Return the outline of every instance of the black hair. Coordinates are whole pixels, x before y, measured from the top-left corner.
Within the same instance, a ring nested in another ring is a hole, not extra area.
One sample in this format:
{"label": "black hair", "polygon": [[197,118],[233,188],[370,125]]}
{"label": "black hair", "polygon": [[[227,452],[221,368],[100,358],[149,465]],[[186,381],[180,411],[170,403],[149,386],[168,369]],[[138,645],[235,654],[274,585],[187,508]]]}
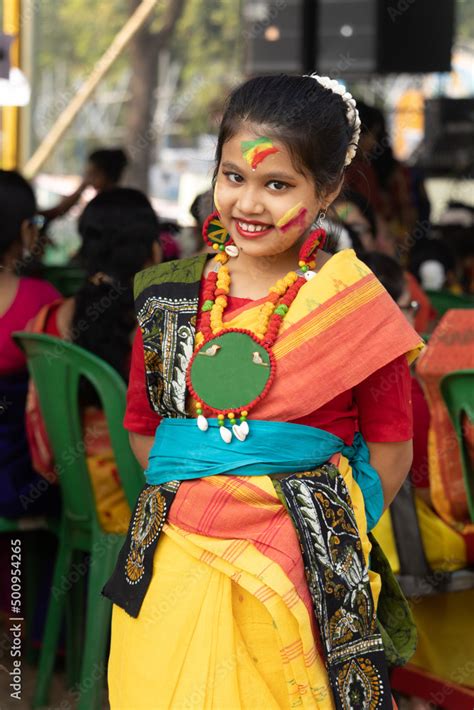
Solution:
{"label": "black hair", "polygon": [[420,283],[421,282],[420,271],[422,264],[428,260],[432,260],[440,262],[444,268],[446,274],[451,271],[455,271],[456,267],[456,259],[452,247],[443,240],[426,238],[417,243],[411,253],[410,258],[409,269]]}
{"label": "black hair", "polygon": [[[383,112],[379,108],[366,106],[365,103],[360,110],[362,111],[361,120],[365,116],[368,123],[368,127],[374,134],[377,143],[371,153],[368,157],[372,164],[380,185],[383,189],[389,189],[391,176],[399,163],[394,156],[390,138],[387,130],[385,117]],[[364,107],[370,112],[370,118],[366,113]]]}
{"label": "black hair", "polygon": [[466,203],[454,200],[449,200],[447,207],[448,210],[456,210],[454,209],[464,210],[468,212],[471,212],[474,216],[474,206],[470,205]]}
{"label": "black hair", "polygon": [[383,113],[377,108],[369,105],[357,98],[357,109],[359,113],[359,117],[361,122],[361,133],[373,132],[376,138],[379,136],[380,131],[384,129],[385,123]]}
{"label": "black hair", "polygon": [[115,183],[118,183],[128,163],[128,159],[126,153],[120,148],[115,149],[99,149],[90,153],[88,157],[88,161],[94,164],[100,171],[104,173],[109,180]]}
{"label": "black hair", "polygon": [[190,212],[201,230],[206,219],[213,210],[213,191],[210,189],[197,195],[190,207]]}
{"label": "black hair", "polygon": [[79,228],[82,244],[78,255],[79,261],[85,271],[87,279],[76,295],[72,329],[72,341],[109,362],[127,381],[128,377],[131,336],[136,324],[135,320],[132,282],[135,273],[141,270],[152,255],[153,245],[159,238],[159,220],[146,196],[138,190],[127,188],[113,188],[97,195],[86,207],[79,220]]}
{"label": "black hair", "polygon": [[359,258],[367,265],[379,280],[392,298],[397,304],[405,289],[406,283],[403,269],[397,261],[388,255],[376,252],[368,252],[359,254]]}
{"label": "black hair", "polygon": [[349,238],[351,242],[351,247],[355,252],[358,257],[360,253],[365,253],[365,249],[362,243],[358,232],[354,229],[348,224],[344,224],[344,227],[347,231]]}
{"label": "black hair", "polygon": [[354,126],[349,124],[346,114],[346,105],[341,96],[324,87],[316,80],[307,76],[278,75],[274,76],[262,76],[250,79],[233,91],[227,101],[219,133],[216,154],[215,181],[224,144],[236,134],[243,123],[253,124],[266,135],[282,142],[288,147],[297,169],[312,175],[317,193],[321,196],[336,188],[343,177],[345,160],[348,148],[353,139]]}
{"label": "black hair", "polygon": [[22,175],[15,171],[0,170],[0,260],[14,243],[21,240],[21,226],[24,221],[32,218],[36,211],[36,201],[32,187]]}
{"label": "black hair", "polygon": [[336,200],[340,201],[349,202],[355,204],[367,220],[369,222],[373,238],[375,240],[377,233],[377,227],[375,213],[369,201],[362,195],[356,191],[348,189],[344,189]]}

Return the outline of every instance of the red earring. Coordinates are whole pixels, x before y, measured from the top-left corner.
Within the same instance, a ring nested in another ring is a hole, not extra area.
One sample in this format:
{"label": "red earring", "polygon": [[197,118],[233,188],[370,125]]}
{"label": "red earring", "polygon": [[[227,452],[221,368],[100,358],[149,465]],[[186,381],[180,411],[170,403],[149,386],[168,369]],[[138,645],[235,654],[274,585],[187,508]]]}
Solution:
{"label": "red earring", "polygon": [[315,275],[314,268],[316,264],[314,257],[318,249],[323,248],[327,237],[325,230],[321,227],[318,227],[313,230],[305,241],[299,253],[299,267],[304,274],[306,279],[309,280]]}
{"label": "red earring", "polygon": [[228,256],[233,257],[237,256],[239,252],[232,239],[220,219],[218,212],[216,211],[207,217],[203,225],[202,234],[204,242],[216,251],[226,252]]}

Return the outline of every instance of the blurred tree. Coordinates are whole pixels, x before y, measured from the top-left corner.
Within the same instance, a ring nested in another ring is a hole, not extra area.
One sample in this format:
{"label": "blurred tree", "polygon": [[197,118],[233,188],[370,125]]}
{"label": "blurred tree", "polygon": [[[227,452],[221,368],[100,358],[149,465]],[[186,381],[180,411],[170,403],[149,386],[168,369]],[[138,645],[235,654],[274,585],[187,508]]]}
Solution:
{"label": "blurred tree", "polygon": [[[158,61],[159,53],[167,48],[171,41],[176,24],[184,8],[186,0],[169,0],[159,3],[156,16],[151,18],[135,36],[130,44],[131,77],[130,86],[131,98],[127,114],[125,146],[131,160],[127,176],[130,184],[147,192],[149,170],[155,151],[157,132],[153,122],[156,105],[156,91],[158,83]],[[142,0],[128,0],[129,13],[132,14]]]}
{"label": "blurred tree", "polygon": [[[61,2],[54,0],[42,0],[42,3],[35,3],[35,12],[37,16],[37,38],[39,46],[39,53],[37,57],[39,70],[50,68],[54,61],[61,63],[66,70],[70,82],[84,77],[84,73],[88,71],[107,49],[115,35],[123,25],[127,15],[124,0],[110,0],[100,3],[95,0],[65,0]],[[121,67],[116,65],[112,71],[123,70],[123,62]]]}
{"label": "blurred tree", "polygon": [[188,0],[186,10],[178,24],[171,49],[172,55],[180,64],[182,68],[176,102],[185,107],[178,118],[182,132],[186,135],[193,136],[215,129],[223,102],[232,87],[242,79],[243,54],[242,17],[241,0],[206,0],[205,4],[200,0]]}
{"label": "blurred tree", "polygon": [[469,41],[471,45],[474,43],[474,3],[470,0],[457,0],[456,7],[456,12],[457,38],[458,42],[465,40]]}
{"label": "blurred tree", "polygon": [[[89,103],[82,111],[46,165],[46,169],[56,173],[77,172],[87,153],[100,144],[124,143],[133,162],[127,180],[145,189],[149,167],[157,159],[156,142],[164,135],[179,133],[190,140],[204,132],[215,129],[224,97],[241,77],[243,39],[241,33],[241,0],[161,0],[148,24],[123,55],[117,60]],[[33,108],[34,148],[44,136],[113,39],[140,0],[43,0],[35,4],[36,56]],[[110,93],[120,94],[116,87],[123,87],[123,107],[117,106],[112,118],[106,112]],[[169,58],[168,66],[176,70],[176,85],[167,86],[169,72],[165,61],[159,78],[160,52]],[[163,87],[162,111],[157,110],[157,84]]]}
{"label": "blurred tree", "polygon": [[[213,119],[218,115],[224,98],[230,89],[240,79],[241,55],[241,1],[229,0],[169,0],[171,5],[166,12],[162,6],[157,11],[155,18],[131,46],[133,85],[131,103],[133,111],[129,111],[127,125],[127,148],[133,162],[128,178],[135,184],[142,187],[147,184],[148,171],[156,156],[156,145],[162,134],[179,131],[189,137],[193,137],[209,130],[217,122]],[[159,83],[158,69],[160,53],[169,49],[169,60],[179,67],[178,87],[174,95],[167,97],[163,111],[157,111],[157,98],[154,92]],[[129,0],[132,9],[140,0]]]}
{"label": "blurred tree", "polygon": [[[109,0],[99,3],[95,0],[43,0],[34,3],[35,47],[34,76],[32,82],[33,150],[45,136],[55,121],[71,100],[77,89],[109,46],[115,35],[127,19],[125,0]],[[101,104],[104,94],[121,80],[127,70],[128,60],[125,54],[118,59],[97,91],[95,96],[81,112],[46,164],[44,170],[56,173],[76,173],[80,171],[87,153],[101,143],[120,142],[123,138],[118,134],[102,139],[103,131],[96,132],[91,124],[90,115],[97,108],[97,124],[100,120]]]}

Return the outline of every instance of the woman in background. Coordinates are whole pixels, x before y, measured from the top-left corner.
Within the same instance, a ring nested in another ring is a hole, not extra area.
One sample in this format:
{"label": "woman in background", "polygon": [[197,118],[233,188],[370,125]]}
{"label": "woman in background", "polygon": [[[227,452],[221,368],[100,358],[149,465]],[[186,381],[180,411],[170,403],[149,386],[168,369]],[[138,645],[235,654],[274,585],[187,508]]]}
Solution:
{"label": "woman in background", "polygon": [[120,148],[102,148],[94,151],[89,154],[82,182],[74,193],[63,198],[56,207],[48,209],[40,210],[48,224],[54,220],[65,215],[79,200],[85,190],[88,186],[92,187],[99,193],[105,190],[113,189],[119,185],[124,171],[128,164],[128,160],[124,151]]}
{"label": "woman in background", "polygon": [[[448,415],[438,397],[430,403],[430,408],[418,378],[423,379],[413,371],[412,376],[412,398],[414,433],[413,440],[413,459],[410,476],[414,491],[414,499],[423,548],[433,574],[433,584],[439,583],[442,591],[442,580],[445,573],[472,567],[474,563],[474,532],[472,524],[463,525],[442,517],[431,497],[433,470],[438,466],[444,451],[454,466],[456,458],[453,451]],[[418,646],[411,662],[446,681],[449,690],[449,681],[474,688],[474,668],[471,661],[474,656],[474,638],[472,626],[469,621],[474,600],[474,589],[413,598],[411,607],[418,631]],[[376,275],[396,302],[411,325],[414,323],[417,303],[412,300],[407,286],[406,275],[398,263],[386,255],[373,253],[360,257]],[[436,331],[416,369],[422,370],[426,359],[442,362],[444,374],[455,368],[454,357],[458,358],[460,368],[468,364],[470,347],[453,347],[451,362],[446,355],[448,350],[435,354],[443,345],[442,337],[437,340]],[[400,572],[400,566],[389,512],[383,515],[373,532],[386,554],[395,573]],[[442,442],[429,454],[429,442],[433,435],[433,412],[438,420],[441,407],[444,426],[438,427]],[[411,707],[417,710],[427,710],[432,706],[418,699]],[[447,477],[453,488],[457,486],[453,476]],[[457,320],[465,312],[460,311]]]}
{"label": "woman in background", "polygon": [[[114,367],[124,380],[128,381],[132,341],[136,327],[134,316],[132,280],[136,272],[161,260],[158,218],[144,193],[128,188],[114,188],[102,192],[87,205],[79,221],[79,228],[82,244],[78,257],[86,275],[86,280],[75,296],[64,300],[60,299],[41,310],[34,323],[33,330],[69,340],[93,353]],[[130,511],[117,476],[105,419],[95,391],[84,383],[80,395],[84,411],[83,427],[88,463],[102,527],[109,532],[124,532],[128,525]],[[28,436],[35,466],[41,473],[52,475],[54,466],[35,391],[32,386],[29,399],[27,420]]]}
{"label": "woman in background", "polygon": [[21,267],[34,255],[40,221],[36,212],[36,200],[32,189],[28,182],[17,172],[0,170],[0,430],[0,516],[14,518],[57,511],[59,501],[57,491],[52,490],[37,496],[38,483],[44,483],[32,468],[25,434],[24,415],[28,381],[25,355],[10,337],[13,332],[23,330],[40,309],[58,298],[60,293],[50,284],[42,280],[17,275]]}

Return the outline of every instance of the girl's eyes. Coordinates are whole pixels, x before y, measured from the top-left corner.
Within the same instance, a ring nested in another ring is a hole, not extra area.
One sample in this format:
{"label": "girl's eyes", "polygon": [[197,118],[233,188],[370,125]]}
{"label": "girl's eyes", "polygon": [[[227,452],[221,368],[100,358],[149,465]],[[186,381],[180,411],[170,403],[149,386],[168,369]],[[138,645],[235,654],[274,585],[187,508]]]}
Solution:
{"label": "girl's eyes", "polygon": [[274,180],[273,180],[268,183],[267,182],[267,186],[273,185],[275,187],[271,188],[271,189],[275,191],[282,191],[288,187],[290,186],[280,181]]}
{"label": "girl's eyes", "polygon": [[[283,182],[275,180],[272,180],[267,183],[266,187],[269,187],[272,191],[279,192],[284,190],[290,187],[289,185]],[[235,184],[240,184],[243,182],[243,178],[240,174],[232,172],[227,172],[223,171],[223,173],[227,178],[231,182]]]}
{"label": "girl's eyes", "polygon": [[242,176],[236,173],[230,172],[224,172],[224,175],[227,176],[227,177],[230,182],[239,183],[243,180]]}

